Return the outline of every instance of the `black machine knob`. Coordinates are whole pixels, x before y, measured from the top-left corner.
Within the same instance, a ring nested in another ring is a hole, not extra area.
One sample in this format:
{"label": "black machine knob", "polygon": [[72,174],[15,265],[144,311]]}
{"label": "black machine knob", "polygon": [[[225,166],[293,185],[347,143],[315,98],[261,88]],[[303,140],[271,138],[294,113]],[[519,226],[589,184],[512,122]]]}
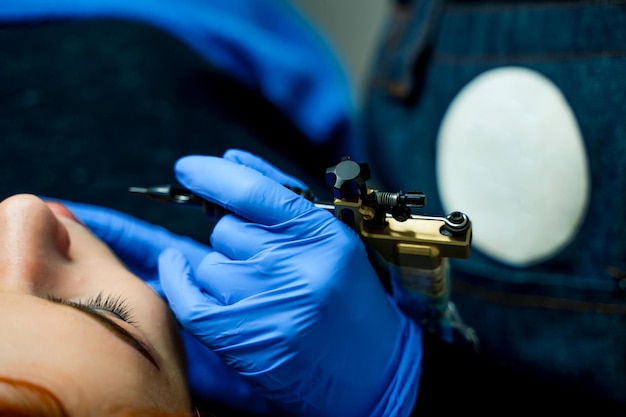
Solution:
{"label": "black machine knob", "polygon": [[371,175],[369,165],[365,163],[358,163],[348,158],[344,158],[341,162],[333,167],[329,167],[326,171],[326,184],[333,187],[333,194],[335,198],[343,199],[348,198],[355,198],[365,194],[367,190],[366,181],[370,179]]}

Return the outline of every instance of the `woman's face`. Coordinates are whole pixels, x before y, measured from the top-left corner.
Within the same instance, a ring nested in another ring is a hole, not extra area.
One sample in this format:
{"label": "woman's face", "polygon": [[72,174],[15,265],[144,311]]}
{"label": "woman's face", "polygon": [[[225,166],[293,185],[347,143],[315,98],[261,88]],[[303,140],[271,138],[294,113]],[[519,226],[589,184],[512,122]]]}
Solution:
{"label": "woman's face", "polygon": [[190,405],[185,376],[185,364],[176,324],[165,303],[142,281],[126,269],[110,250],[87,229],[76,221],[64,207],[56,203],[46,203],[35,196],[22,194],[10,197],[0,203],[0,405],[16,402],[15,384],[8,382],[17,380],[36,385],[56,396],[69,415],[110,415],[127,410],[189,411]]}

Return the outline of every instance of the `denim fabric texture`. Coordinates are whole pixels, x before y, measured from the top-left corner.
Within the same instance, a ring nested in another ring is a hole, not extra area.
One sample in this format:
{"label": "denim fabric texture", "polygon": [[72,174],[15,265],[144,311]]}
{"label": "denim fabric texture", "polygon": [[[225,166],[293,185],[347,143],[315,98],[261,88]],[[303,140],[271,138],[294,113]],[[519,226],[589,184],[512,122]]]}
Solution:
{"label": "denim fabric texture", "polygon": [[128,187],[174,182],[173,167],[176,159],[189,154],[221,155],[227,148],[240,147],[258,154],[304,181],[323,199],[328,192],[323,177],[324,169],[336,162],[326,146],[318,148],[293,126],[279,110],[265,99],[208,63],[181,41],[170,34],[145,23],[112,19],[89,19],[27,24],[3,25],[0,34],[0,96],[5,99],[0,107],[0,137],[3,151],[0,155],[0,199],[15,193],[27,192],[114,208],[203,241],[208,241],[209,230],[200,225],[212,226],[213,222],[205,217],[201,210],[189,210],[152,201],[129,194]]}
{"label": "denim fabric texture", "polygon": [[[591,172],[591,201],[581,228],[571,243],[553,258],[532,267],[518,268],[506,266],[473,249],[470,260],[452,260],[452,297],[466,322],[477,331],[481,345],[481,354],[499,363],[593,395],[626,404],[626,1],[559,1],[555,2],[473,1],[436,2],[408,1],[398,5],[390,18],[376,58],[363,117],[369,161],[377,181],[387,189],[418,189],[428,195],[425,211],[431,214],[443,213],[435,180],[436,140],[441,121],[453,98],[474,78],[490,69],[508,66],[522,66],[539,72],[556,84],[573,110],[581,129]],[[438,11],[430,15],[426,34],[411,26],[425,9]]]}

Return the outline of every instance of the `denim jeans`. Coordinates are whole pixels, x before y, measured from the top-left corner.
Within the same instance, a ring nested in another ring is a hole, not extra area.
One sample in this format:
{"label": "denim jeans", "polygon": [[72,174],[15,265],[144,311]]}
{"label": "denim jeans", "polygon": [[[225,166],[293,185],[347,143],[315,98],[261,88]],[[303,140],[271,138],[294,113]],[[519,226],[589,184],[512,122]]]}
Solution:
{"label": "denim jeans", "polygon": [[590,170],[590,200],[583,222],[572,240],[558,253],[546,260],[528,267],[507,266],[474,249],[469,259],[452,260],[452,297],[465,321],[477,331],[483,354],[514,368],[537,374],[556,383],[581,389],[603,398],[626,403],[626,1],[524,1],[405,1],[398,3],[388,22],[375,62],[362,117],[368,157],[373,172],[385,188],[409,190],[418,186],[427,196],[427,211],[434,214],[444,213],[435,176],[438,131],[447,108],[459,91],[478,75],[498,67],[519,66],[534,70],[548,78],[562,91],[574,114],[581,130]]}

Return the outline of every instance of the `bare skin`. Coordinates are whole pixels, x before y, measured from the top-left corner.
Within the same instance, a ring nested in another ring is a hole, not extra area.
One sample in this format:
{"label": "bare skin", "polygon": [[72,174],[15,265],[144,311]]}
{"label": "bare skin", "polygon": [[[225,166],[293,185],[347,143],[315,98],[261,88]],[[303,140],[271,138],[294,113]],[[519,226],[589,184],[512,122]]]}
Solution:
{"label": "bare skin", "polygon": [[[12,392],[2,382],[3,378],[24,381],[37,385],[53,393],[70,415],[104,415],[114,410],[150,410],[170,412],[190,411],[190,401],[186,383],[184,357],[175,321],[164,301],[142,281],[130,272],[105,245],[58,203],[46,203],[34,195],[21,194],[10,197],[0,203],[0,335],[0,405]],[[110,311],[122,303],[130,310],[131,322],[118,311]]]}

